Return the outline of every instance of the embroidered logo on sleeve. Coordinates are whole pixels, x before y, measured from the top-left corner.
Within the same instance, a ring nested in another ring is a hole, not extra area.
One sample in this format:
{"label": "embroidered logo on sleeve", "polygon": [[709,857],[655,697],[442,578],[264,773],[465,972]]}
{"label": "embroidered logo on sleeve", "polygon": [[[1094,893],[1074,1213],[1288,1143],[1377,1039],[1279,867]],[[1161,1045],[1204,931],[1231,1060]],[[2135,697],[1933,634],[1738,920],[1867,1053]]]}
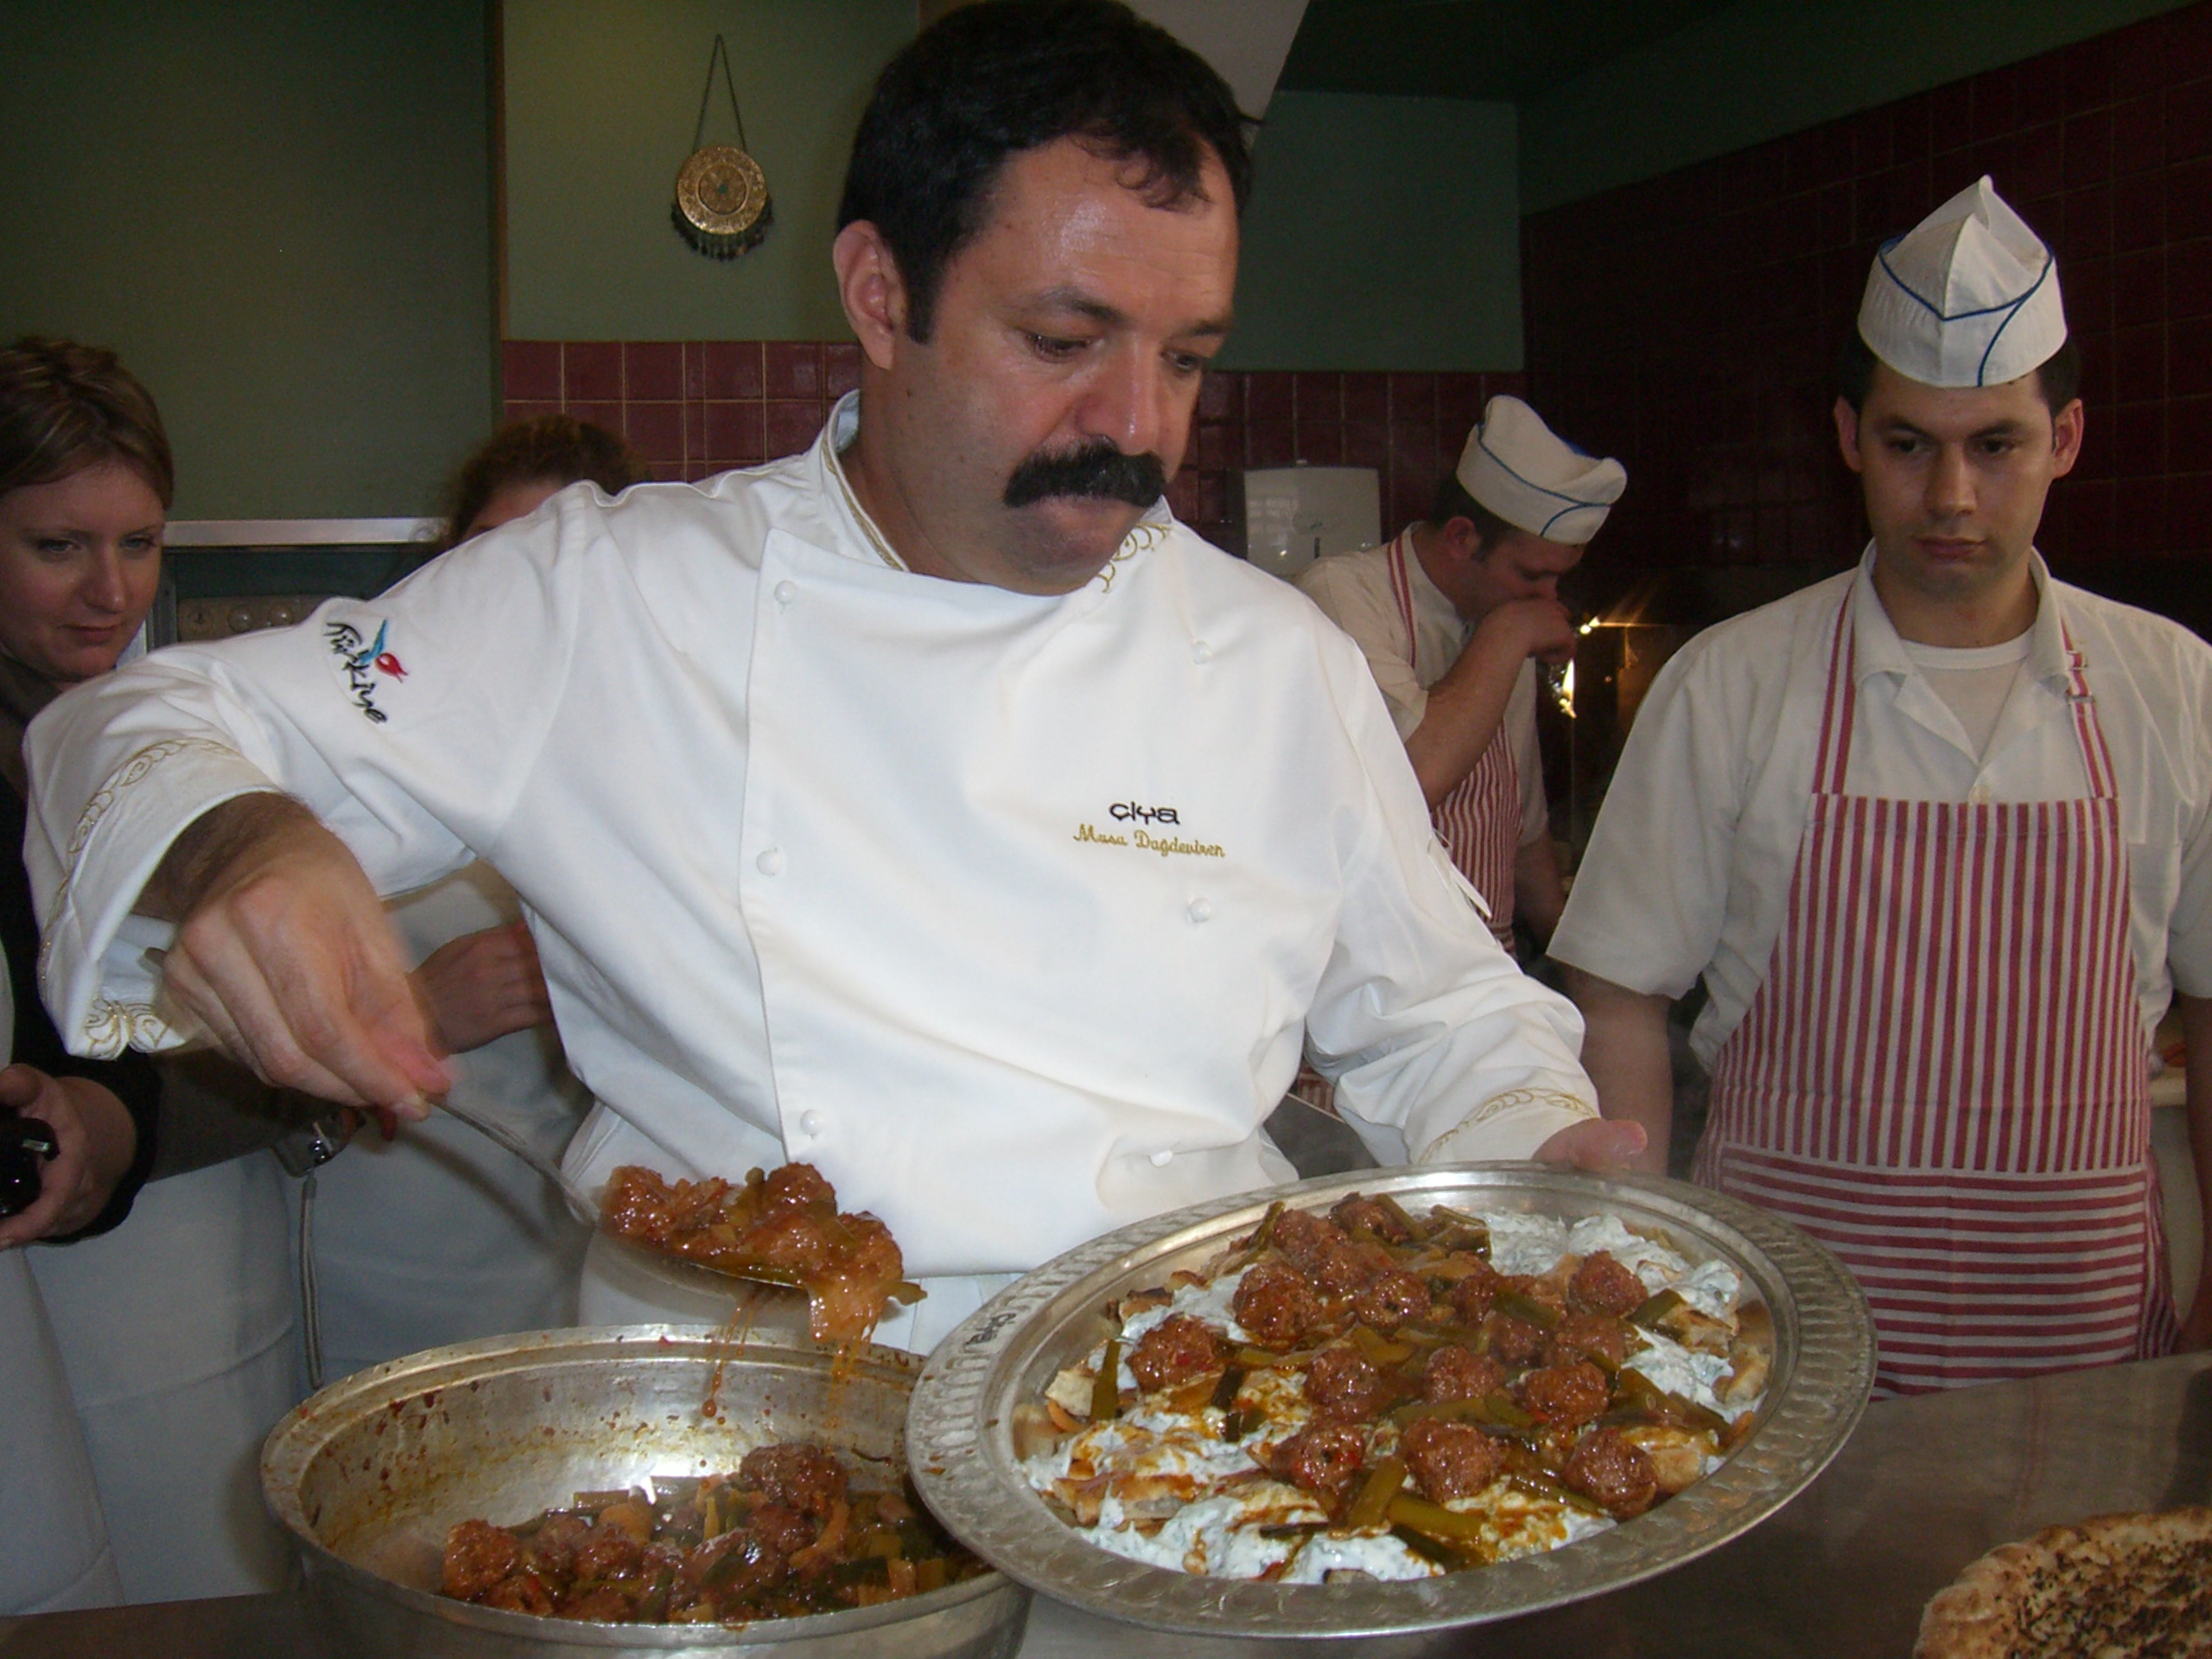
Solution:
{"label": "embroidered logo on sleeve", "polygon": [[354,703],[372,722],[383,723],[388,720],[387,712],[377,705],[377,693],[384,688],[378,676],[395,682],[405,679],[407,671],[397,654],[387,649],[389,621],[381,621],[374,639],[365,645],[362,632],[349,622],[334,621],[326,624],[326,638]]}

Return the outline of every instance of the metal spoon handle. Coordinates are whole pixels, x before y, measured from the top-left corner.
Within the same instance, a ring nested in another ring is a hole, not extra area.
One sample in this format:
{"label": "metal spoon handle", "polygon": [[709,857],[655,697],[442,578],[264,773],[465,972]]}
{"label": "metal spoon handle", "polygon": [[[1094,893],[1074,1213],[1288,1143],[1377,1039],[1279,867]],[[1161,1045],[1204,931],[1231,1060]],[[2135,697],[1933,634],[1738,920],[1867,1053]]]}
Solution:
{"label": "metal spoon handle", "polygon": [[600,1205],[551,1159],[531,1141],[499,1118],[448,1101],[442,1103],[442,1109],[521,1160],[560,1191],[582,1217],[596,1222]]}

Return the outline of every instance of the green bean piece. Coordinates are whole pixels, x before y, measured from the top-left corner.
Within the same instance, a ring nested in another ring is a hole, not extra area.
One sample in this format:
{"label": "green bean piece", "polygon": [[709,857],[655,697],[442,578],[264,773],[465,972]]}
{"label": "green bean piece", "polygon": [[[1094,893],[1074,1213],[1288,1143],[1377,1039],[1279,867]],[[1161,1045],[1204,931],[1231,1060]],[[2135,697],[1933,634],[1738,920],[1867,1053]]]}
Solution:
{"label": "green bean piece", "polygon": [[1276,1223],[1287,1208],[1285,1201],[1278,1200],[1270,1204],[1251,1240],[1249,1248],[1255,1253],[1269,1247]]}
{"label": "green bean piece", "polygon": [[1364,1324],[1355,1325],[1350,1334],[1351,1339],[1370,1362],[1379,1367],[1387,1367],[1401,1363],[1412,1357],[1414,1351],[1411,1344],[1390,1341]]}
{"label": "green bean piece", "polygon": [[1232,1362],[1225,1367],[1217,1385],[1211,1401],[1211,1406],[1224,1412],[1233,1411],[1246,1374],[1244,1368]]}
{"label": "green bean piece", "polygon": [[1234,1444],[1240,1441],[1258,1425],[1259,1414],[1241,1408],[1232,1408],[1225,1417],[1222,1432],[1225,1441]]}
{"label": "green bean piece", "polygon": [[1480,1562],[1494,1559],[1495,1550],[1478,1516],[1463,1515],[1402,1491],[1392,1497],[1387,1507],[1388,1518],[1395,1524],[1440,1542]]}
{"label": "green bean piece", "polygon": [[1344,1525],[1353,1531],[1368,1531],[1380,1527],[1386,1518],[1392,1501],[1397,1496],[1408,1478],[1408,1467],[1402,1459],[1393,1456],[1380,1460],[1368,1473],[1346,1513]]}
{"label": "green bean piece", "polygon": [[1528,1495],[1554,1501],[1592,1516],[1605,1516],[1608,1513],[1603,1506],[1548,1476],[1523,1469],[1512,1471],[1508,1477],[1509,1484]]}
{"label": "green bean piece", "polygon": [[1427,1224],[1415,1220],[1391,1197],[1386,1194],[1377,1194],[1374,1201],[1406,1230],[1410,1240],[1414,1243],[1425,1242],[1430,1230]]}
{"label": "green bean piece", "polygon": [[1118,1379],[1122,1345],[1118,1337],[1107,1340],[1101,1367],[1093,1386],[1090,1420],[1094,1425],[1111,1421],[1118,1415],[1119,1395]]}
{"label": "green bean piece", "polygon": [[1547,1305],[1516,1291],[1500,1290],[1492,1303],[1494,1309],[1548,1331],[1555,1328],[1560,1321],[1561,1315]]}
{"label": "green bean piece", "polygon": [[1649,1329],[1656,1327],[1664,1318],[1685,1305],[1684,1300],[1676,1290],[1669,1288],[1651,1295],[1628,1315],[1630,1324]]}

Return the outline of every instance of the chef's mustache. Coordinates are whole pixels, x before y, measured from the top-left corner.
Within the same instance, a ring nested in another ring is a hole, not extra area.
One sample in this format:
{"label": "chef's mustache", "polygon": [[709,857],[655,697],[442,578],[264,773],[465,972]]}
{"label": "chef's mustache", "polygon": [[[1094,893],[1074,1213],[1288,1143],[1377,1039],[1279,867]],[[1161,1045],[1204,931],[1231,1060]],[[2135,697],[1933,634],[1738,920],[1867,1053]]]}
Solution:
{"label": "chef's mustache", "polygon": [[1140,507],[1149,507],[1166,493],[1167,479],[1162,461],[1152,454],[1127,454],[1105,440],[1056,454],[1032,454],[1013,471],[1003,494],[1004,505],[1015,509],[1054,497],[1116,499]]}

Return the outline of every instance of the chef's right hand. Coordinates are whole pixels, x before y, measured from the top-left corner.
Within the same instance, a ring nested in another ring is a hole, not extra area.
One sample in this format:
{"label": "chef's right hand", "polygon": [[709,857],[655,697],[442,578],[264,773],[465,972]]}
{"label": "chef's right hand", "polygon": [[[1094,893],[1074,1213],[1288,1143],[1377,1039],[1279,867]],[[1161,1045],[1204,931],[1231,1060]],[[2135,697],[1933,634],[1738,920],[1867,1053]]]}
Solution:
{"label": "chef's right hand", "polygon": [[199,1027],[265,1081],[337,1103],[421,1118],[451,1079],[432,1047],[430,1024],[415,996],[400,946],[380,900],[350,850],[303,806],[284,796],[241,797],[209,811],[178,838],[142,899],[142,908],[180,923],[163,963],[162,1002],[172,1024]]}
{"label": "chef's right hand", "polygon": [[1554,664],[1570,660],[1578,636],[1570,613],[1555,597],[1532,596],[1502,604],[1485,615],[1476,631],[1515,660],[1531,656]]}

